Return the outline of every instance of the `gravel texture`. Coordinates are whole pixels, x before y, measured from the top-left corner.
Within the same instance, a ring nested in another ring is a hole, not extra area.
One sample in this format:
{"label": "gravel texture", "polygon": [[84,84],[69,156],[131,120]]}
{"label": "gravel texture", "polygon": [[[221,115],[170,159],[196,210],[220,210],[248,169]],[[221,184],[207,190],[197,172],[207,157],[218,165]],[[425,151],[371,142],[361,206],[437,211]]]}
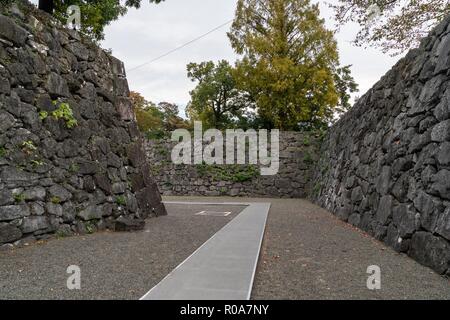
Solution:
{"label": "gravel texture", "polygon": [[[237,202],[271,202],[265,237],[252,293],[252,299],[450,299],[450,285],[449,281],[404,255],[398,253],[353,227],[341,221],[325,210],[305,200],[290,199],[207,198],[203,197],[167,197],[166,200],[216,202],[232,201]],[[197,216],[193,213],[207,209],[219,212],[218,206],[180,205],[168,205],[169,216],[148,220],[145,231],[133,233],[104,233],[53,240],[21,249],[0,253],[0,299],[138,299],[243,209],[236,206],[221,207],[226,211],[233,209],[233,214],[227,217]],[[73,264],[80,265],[82,272],[82,290],[69,291],[66,287],[66,267]],[[366,288],[367,275],[366,270],[369,265],[381,266],[381,290],[371,291]]]}
{"label": "gravel texture", "polygon": [[[270,202],[271,206],[267,223],[265,236],[252,292],[252,299],[450,299],[450,281],[430,269],[421,265],[404,254],[400,254],[356,228],[342,221],[327,211],[303,199],[207,198],[176,197],[177,200],[217,201]],[[366,272],[369,265],[378,265],[381,269],[381,289],[374,291],[368,290],[366,284],[369,275]]]}
{"label": "gravel texture", "polygon": [[[26,247],[0,253],[0,299],[138,299],[156,284],[245,207],[237,206],[215,206],[179,205],[167,204],[168,215],[148,220],[144,232],[116,233],[109,232],[51,240]],[[78,265],[81,269],[81,290],[68,290],[65,283],[70,275],[65,272],[69,265]],[[202,210],[233,211],[228,217],[200,216],[194,214]]]}
{"label": "gravel texture", "polygon": [[[404,254],[400,254],[352,226],[343,222],[325,210],[305,200],[294,199],[284,200],[270,199],[272,206],[269,214],[264,242],[252,294],[252,299],[450,299],[450,282],[430,269],[419,264]],[[368,278],[367,269],[371,265],[378,265],[381,269],[381,289],[373,291],[367,289],[366,283]]]}

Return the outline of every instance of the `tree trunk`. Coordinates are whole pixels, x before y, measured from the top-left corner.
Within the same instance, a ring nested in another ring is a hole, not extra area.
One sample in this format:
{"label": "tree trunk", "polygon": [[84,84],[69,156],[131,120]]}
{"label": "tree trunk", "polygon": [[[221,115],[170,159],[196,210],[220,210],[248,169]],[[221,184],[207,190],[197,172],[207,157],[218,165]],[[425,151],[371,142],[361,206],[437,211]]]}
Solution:
{"label": "tree trunk", "polygon": [[54,6],[54,0],[39,0],[39,4],[38,8],[50,14],[53,14]]}

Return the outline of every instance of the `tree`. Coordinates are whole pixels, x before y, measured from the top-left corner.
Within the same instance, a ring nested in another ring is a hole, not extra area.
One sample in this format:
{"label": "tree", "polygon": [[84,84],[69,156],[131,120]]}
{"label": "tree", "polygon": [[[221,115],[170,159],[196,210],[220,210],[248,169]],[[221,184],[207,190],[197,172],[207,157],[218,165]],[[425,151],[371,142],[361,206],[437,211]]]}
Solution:
{"label": "tree", "polygon": [[232,74],[232,67],[227,61],[223,60],[216,64],[211,61],[198,63],[191,63],[187,65],[188,77],[193,81],[198,82],[197,86],[190,92],[191,100],[187,107],[187,113],[192,120],[199,120],[203,122],[205,127],[210,127],[222,129],[232,125],[232,123],[236,120],[252,105],[246,93],[237,89],[235,81]]}
{"label": "tree", "polygon": [[338,25],[353,22],[357,23],[361,28],[354,41],[357,46],[370,45],[381,48],[383,52],[390,52],[394,55],[399,54],[410,48],[416,47],[424,36],[446,16],[450,14],[450,2],[446,0],[337,0],[338,4],[330,6],[335,10],[335,14]]}
{"label": "tree", "polygon": [[326,29],[323,20],[319,18],[318,5],[311,5],[309,0],[238,0],[236,16],[228,36],[235,51],[243,57],[237,62],[234,76],[239,88],[248,92],[257,105],[259,115],[266,126],[289,130],[298,130],[301,123],[317,122],[321,124],[329,122],[340,103],[349,103],[344,94],[353,89],[354,82],[347,66],[340,70],[337,47],[333,32]]}
{"label": "tree", "polygon": [[[65,24],[68,17],[67,14],[67,8],[71,5],[79,5],[81,12],[81,32],[85,34],[95,41],[103,40],[104,36],[104,27],[113,21],[126,14],[128,7],[140,8],[141,0],[128,0],[124,2],[117,0],[39,0],[39,9],[43,10],[53,15]],[[159,3],[165,0],[147,0],[151,3]]]}
{"label": "tree", "polygon": [[187,128],[188,124],[185,120],[178,116],[179,112],[179,107],[175,104],[167,102],[162,102],[157,105],[152,102],[148,101],[139,93],[132,91],[131,90],[130,97],[136,117],[139,129],[143,132],[169,132],[179,128]]}
{"label": "tree", "polygon": [[188,123],[183,119],[179,115],[179,108],[177,104],[166,102],[161,102],[158,104],[158,108],[162,113],[162,118],[164,130],[170,132],[176,129],[184,128],[188,128]]}
{"label": "tree", "polygon": [[139,128],[141,132],[146,132],[150,130],[158,130],[162,129],[163,125],[163,115],[161,111],[157,107],[154,103],[148,101],[140,94],[131,90],[130,97],[136,117],[137,123]]}

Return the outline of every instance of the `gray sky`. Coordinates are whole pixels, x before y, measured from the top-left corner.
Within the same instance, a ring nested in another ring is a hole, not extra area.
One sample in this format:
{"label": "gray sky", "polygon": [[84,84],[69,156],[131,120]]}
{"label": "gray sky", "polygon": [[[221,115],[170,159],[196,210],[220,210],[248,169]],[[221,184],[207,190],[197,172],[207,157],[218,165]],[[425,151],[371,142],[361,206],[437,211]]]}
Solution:
{"label": "gray sky", "polygon": [[[127,15],[114,22],[106,28],[106,37],[102,44],[104,48],[111,48],[114,56],[124,61],[127,71],[155,58],[203,34],[233,18],[237,0],[167,0],[159,5],[151,4],[144,0],[140,9],[130,9]],[[166,101],[177,103],[182,107],[186,105],[189,100],[189,91],[193,89],[195,85],[186,76],[186,65],[190,62],[200,62],[208,60],[216,61],[222,59],[235,61],[236,56],[230,46],[226,33],[230,29],[230,24],[202,39],[155,62],[127,73],[130,89],[141,93],[145,98],[154,102]],[[358,29],[358,25],[345,25],[337,35],[342,65],[353,64],[352,73],[360,88],[359,96],[366,92],[383,75],[398,61],[399,57],[392,58],[378,50],[371,48],[367,49],[355,47],[350,43]],[[312,0],[320,2],[321,8],[321,16],[326,20],[328,28],[333,28],[332,12],[323,0]]]}

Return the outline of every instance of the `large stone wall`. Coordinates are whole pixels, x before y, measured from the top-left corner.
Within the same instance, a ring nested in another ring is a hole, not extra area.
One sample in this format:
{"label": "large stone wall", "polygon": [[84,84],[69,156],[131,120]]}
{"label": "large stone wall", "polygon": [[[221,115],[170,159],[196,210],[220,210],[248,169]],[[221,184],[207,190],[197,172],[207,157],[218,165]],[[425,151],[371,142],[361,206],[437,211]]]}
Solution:
{"label": "large stone wall", "polygon": [[171,160],[172,149],[176,144],[169,139],[153,140],[147,140],[145,145],[148,159],[154,172],[154,176],[161,192],[165,195],[244,196],[295,198],[302,198],[309,194],[311,169],[317,157],[317,150],[318,138],[312,134],[296,132],[280,132],[280,142],[279,146],[280,158],[279,172],[272,176],[260,175],[260,166],[240,165],[221,165],[217,166],[173,164]]}
{"label": "large stone wall", "polygon": [[406,253],[421,263],[431,267],[439,273],[450,275],[450,79],[450,16],[423,40],[419,49],[412,50],[401,60],[331,129],[322,146],[322,156],[314,178],[317,182],[313,196],[317,203],[328,209],[344,220],[362,229],[401,252]]}
{"label": "large stone wall", "polygon": [[[106,229],[124,230],[142,228],[144,219],[149,216],[166,214],[155,182],[151,176],[142,146],[142,139],[136,125],[130,102],[128,98],[129,92],[123,63],[82,37],[75,31],[66,29],[48,15],[21,1],[9,8],[0,7],[0,244],[34,240],[44,238],[51,234],[65,235]],[[77,124],[73,128],[68,114],[59,119],[55,110],[62,111],[61,106],[73,111]]]}

